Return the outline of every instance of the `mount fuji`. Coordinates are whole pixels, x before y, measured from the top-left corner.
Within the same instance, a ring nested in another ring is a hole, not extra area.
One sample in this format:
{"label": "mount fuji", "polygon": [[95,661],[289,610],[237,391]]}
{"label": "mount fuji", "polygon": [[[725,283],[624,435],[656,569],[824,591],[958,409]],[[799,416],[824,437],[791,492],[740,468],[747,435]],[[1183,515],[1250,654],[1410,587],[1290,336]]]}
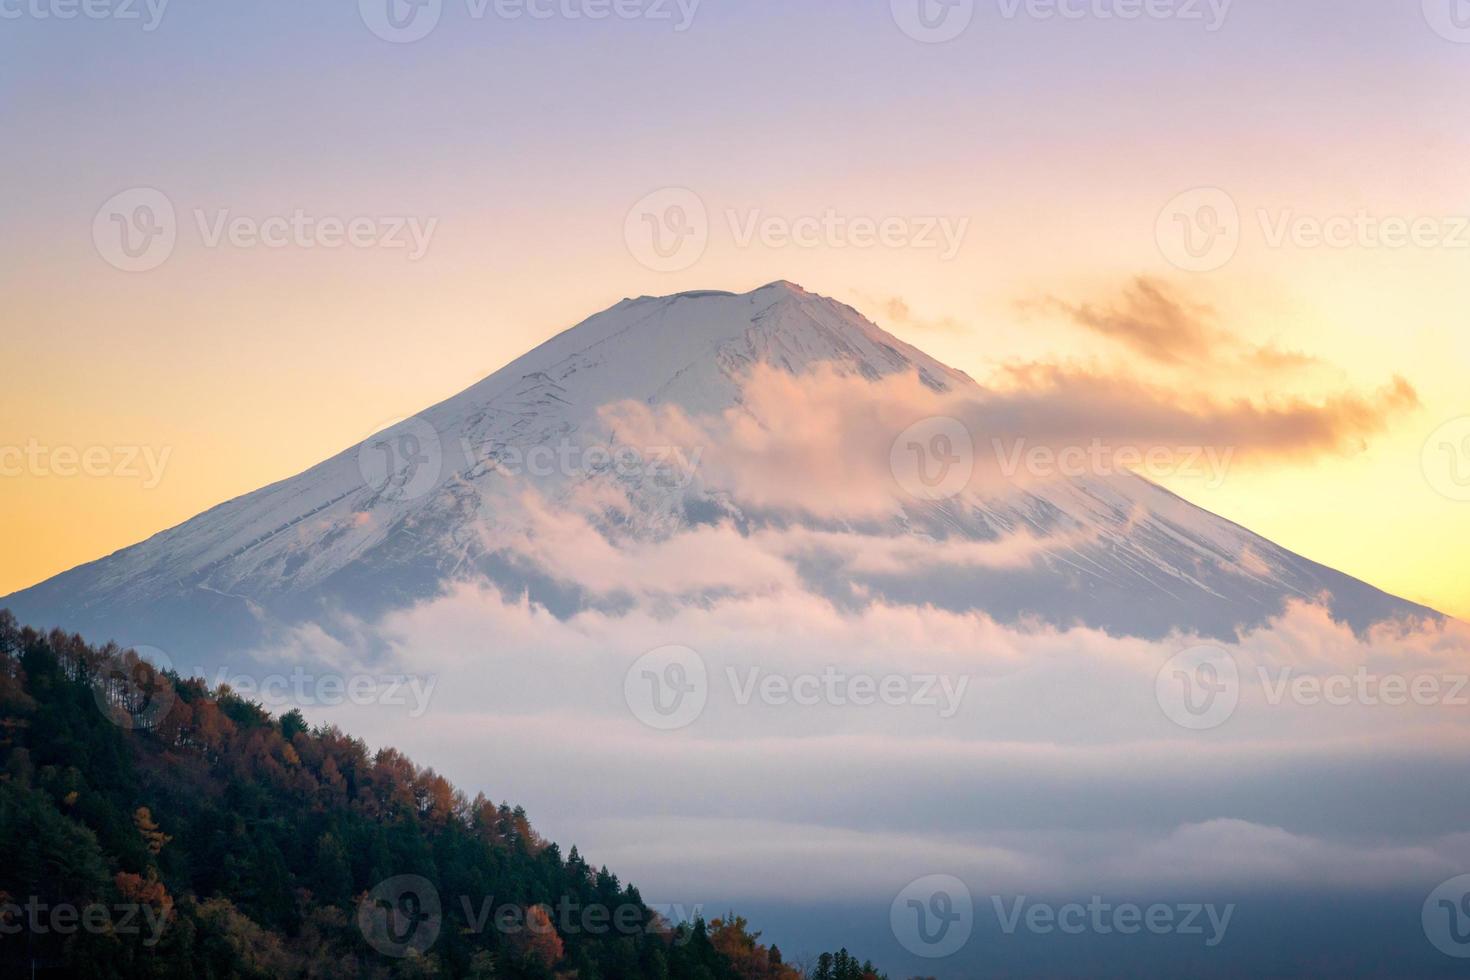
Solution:
{"label": "mount fuji", "polygon": [[[1063,478],[925,500],[895,494],[891,508],[857,517],[817,513],[745,497],[730,468],[698,466],[699,452],[675,452],[672,467],[620,465],[617,428],[606,409],[621,404],[690,419],[726,419],[770,433],[789,423],[751,400],[749,384],[761,372],[800,381],[820,376],[876,386],[902,377],[939,399],[984,401],[985,388],[876,326],[851,308],[780,281],[745,294],[706,292],[628,299],[553,338],[467,390],[287,480],[220,505],[173,529],[0,600],[25,621],[213,659],[248,656],[276,633],[306,624],[369,618],[433,598],[462,581],[486,582],[565,617],[593,608],[616,614],[640,600],[630,590],[592,584],[537,557],[534,517],[582,507],[588,543],[624,549],[714,539],[697,533],[719,528],[747,541],[771,534],[806,535],[780,555],[802,586],[844,608],[877,601],[983,612],[1001,622],[1088,626],[1153,639],[1179,631],[1227,639],[1280,613],[1289,600],[1321,601],[1357,630],[1384,619],[1436,615],[1271,543],[1131,473]],[[1033,549],[1019,560],[955,561],[954,546],[999,546],[1020,537]],[[854,563],[838,543],[858,539],[907,550],[901,563]],[[705,603],[733,586],[665,587],[660,603]],[[711,546],[701,561],[718,567],[723,555]]]}

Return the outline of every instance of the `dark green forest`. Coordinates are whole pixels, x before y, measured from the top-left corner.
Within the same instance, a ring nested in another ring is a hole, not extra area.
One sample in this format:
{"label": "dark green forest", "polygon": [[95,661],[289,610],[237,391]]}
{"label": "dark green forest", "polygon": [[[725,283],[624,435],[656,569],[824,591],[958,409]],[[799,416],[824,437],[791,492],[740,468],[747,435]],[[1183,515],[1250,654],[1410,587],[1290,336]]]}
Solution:
{"label": "dark green forest", "polygon": [[295,710],[278,718],[227,689],[156,670],[130,650],[87,645],[79,636],[21,628],[7,611],[0,615],[0,976],[127,978],[380,978],[441,977],[606,980],[880,980],[877,972],[842,950],[796,966],[734,914],[673,924],[645,905],[637,889],[537,835],[522,809],[463,794],[390,747],[371,753],[363,741],[330,727],[310,727]]}

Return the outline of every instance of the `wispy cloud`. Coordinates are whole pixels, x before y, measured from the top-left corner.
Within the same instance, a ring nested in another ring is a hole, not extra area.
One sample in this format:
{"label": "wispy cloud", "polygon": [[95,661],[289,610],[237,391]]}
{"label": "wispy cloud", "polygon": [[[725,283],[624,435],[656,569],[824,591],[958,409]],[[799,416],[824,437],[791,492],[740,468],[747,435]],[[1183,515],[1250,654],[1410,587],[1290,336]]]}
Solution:
{"label": "wispy cloud", "polygon": [[934,332],[962,332],[967,328],[958,318],[948,315],[934,318],[917,315],[908,299],[898,296],[875,296],[859,292],[860,299],[864,305],[873,309],[891,326],[911,330]]}
{"label": "wispy cloud", "polygon": [[1256,344],[1219,325],[1216,311],[1209,305],[1191,302],[1161,281],[1140,276],[1122,290],[1122,295],[1103,304],[1069,302],[1051,296],[1044,305],[1065,315],[1071,323],[1110,340],[1146,360],[1173,367],[1209,367],[1214,370],[1247,365],[1275,372],[1298,371],[1322,364],[1316,356],[1285,350],[1271,344]]}
{"label": "wispy cloud", "polygon": [[1036,441],[1100,439],[1130,445],[1198,445],[1235,448],[1243,459],[1299,458],[1361,451],[1370,437],[1384,433],[1391,424],[1421,406],[1417,391],[1400,376],[1374,392],[1341,391],[1318,398],[1287,393],[1268,394],[1258,398],[1216,396],[1198,388],[1175,387],[1100,368],[1075,364],[1027,363],[1006,366],[991,381],[996,386],[982,401],[980,410],[987,421],[1005,433],[1023,434]]}
{"label": "wispy cloud", "polygon": [[730,494],[739,504],[759,508],[793,509],[828,518],[892,516],[905,498],[895,480],[889,456],[899,435],[920,420],[938,417],[958,419],[971,435],[977,455],[970,491],[982,499],[1031,481],[1027,474],[1006,469],[1005,447],[1046,447],[1056,451],[1102,443],[1110,452],[1162,450],[1182,454],[1200,447],[1223,459],[1253,463],[1353,454],[1420,404],[1415,388],[1400,377],[1374,392],[1340,391],[1317,397],[1279,393],[1252,398],[1223,396],[1092,365],[1031,362],[1003,366],[977,388],[938,393],[910,374],[873,380],[824,369],[799,377],[770,366],[756,366],[745,383],[743,404],[718,415],[693,417],[676,408],[626,402],[604,407],[602,421],[622,439],[639,444],[696,447],[702,451],[700,474],[707,488]]}

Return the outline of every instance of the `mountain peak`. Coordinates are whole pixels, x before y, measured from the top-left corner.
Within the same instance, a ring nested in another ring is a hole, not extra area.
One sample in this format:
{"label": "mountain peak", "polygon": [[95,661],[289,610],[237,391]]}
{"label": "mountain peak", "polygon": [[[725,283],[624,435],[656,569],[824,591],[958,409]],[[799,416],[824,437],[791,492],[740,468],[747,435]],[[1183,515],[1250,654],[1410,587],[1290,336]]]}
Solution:
{"label": "mountain peak", "polygon": [[682,300],[718,298],[723,299],[749,297],[755,297],[765,294],[777,293],[792,298],[817,296],[798,284],[783,279],[774,281],[745,293],[740,293],[724,290],[700,289],[658,296],[646,294],[636,298],[626,298],[623,303],[668,302]]}
{"label": "mountain peak", "polygon": [[[610,442],[606,408],[627,403],[674,409],[703,424],[759,411],[748,395],[757,367],[803,376],[825,369],[872,381],[909,373],[937,392],[984,399],[976,382],[889,334],[850,307],[784,280],[741,294],[708,290],[623,301],[556,336],[472,387],[298,475],[215,508],[170,531],[7,599],[26,618],[112,635],[167,623],[180,642],[199,649],[248,637],[265,625],[303,622],[328,607],[366,616],[434,596],[471,572],[562,615],[605,599],[519,548],[526,527],[520,496],[530,490],[556,505],[582,488],[627,495],[619,532],[645,544],[719,518],[749,530],[763,524],[831,529],[832,514],[762,513],[763,502],[739,500],[740,482],[707,465],[683,488],[602,471],[508,469],[507,461]],[[1178,627],[1220,636],[1274,614],[1287,599],[1331,593],[1335,605],[1364,623],[1409,609],[1408,605],[1290,553],[1138,479],[1083,480],[936,507],[895,500],[895,513],[865,528],[877,541],[949,539],[985,543],[1026,528],[1055,540],[1035,562],[1022,568],[934,566],[879,574],[852,568],[812,586],[836,603],[871,598],[985,612],[1005,622],[1033,616],[1057,625],[1083,623],[1131,635],[1160,636]],[[842,568],[839,554],[801,569],[811,576],[829,560]],[[767,416],[756,421],[778,431],[784,420]],[[719,457],[721,436],[713,435],[708,460]]]}
{"label": "mountain peak", "polygon": [[[483,416],[489,406],[525,417],[549,408],[576,428],[603,404],[630,399],[651,404],[674,404],[694,414],[720,412],[740,402],[740,379],[759,363],[802,375],[823,363],[873,380],[899,372],[915,372],[935,390],[947,390],[970,379],[886,332],[851,307],[782,279],[746,293],[706,290],[627,299],[562,332],[464,392],[426,413],[440,428],[457,427],[455,419]],[[529,386],[553,400],[535,408],[522,400]]]}
{"label": "mountain peak", "polygon": [[801,296],[812,295],[804,287],[791,281],[782,279],[771,282],[753,292],[779,291]]}

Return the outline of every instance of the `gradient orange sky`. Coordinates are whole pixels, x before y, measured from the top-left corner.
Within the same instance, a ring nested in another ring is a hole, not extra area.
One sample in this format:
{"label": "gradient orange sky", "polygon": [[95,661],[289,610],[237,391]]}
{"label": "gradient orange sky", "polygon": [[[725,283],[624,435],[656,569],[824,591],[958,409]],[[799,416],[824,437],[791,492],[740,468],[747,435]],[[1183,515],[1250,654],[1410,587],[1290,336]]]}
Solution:
{"label": "gradient orange sky", "polygon": [[[171,10],[153,33],[118,23],[12,21],[0,35],[0,130],[9,136],[0,318],[9,377],[0,390],[0,447],[103,448],[117,461],[131,446],[169,455],[159,484],[128,474],[57,476],[28,465],[0,477],[0,595],[125,546],[231,497],[292,474],[483,377],[542,340],[625,296],[705,288],[746,290],[781,277],[852,304],[898,335],[983,381],[1008,362],[1059,358],[1142,372],[1150,367],[1072,321],[1060,304],[1114,308],[1137,277],[1150,277],[1231,336],[1319,357],[1324,366],[1301,380],[1175,371],[1179,389],[1260,401],[1373,391],[1401,375],[1421,402],[1351,451],[1234,467],[1221,487],[1177,479],[1172,489],[1305,555],[1406,597],[1470,618],[1470,491],[1470,430],[1441,427],[1470,415],[1470,231],[1454,242],[1455,219],[1470,213],[1463,162],[1470,157],[1470,47],[1435,32],[1417,3],[1323,2],[1236,5],[1218,32],[1184,22],[1008,19],[984,6],[968,32],[947,44],[920,44],[899,30],[886,4],[707,4],[685,32],[660,23],[520,22],[447,24],[417,44],[388,44],[366,30],[355,9]],[[399,249],[207,246],[193,213],[261,218],[300,210],[316,217],[405,216],[438,221],[427,255],[415,262]],[[741,244],[727,219],[819,217],[830,210],[848,219],[941,216],[970,223],[953,259],[918,248]],[[162,190],[179,212],[178,247],[158,269],[128,274],[108,264],[93,242],[93,219],[109,197],[136,186]],[[664,274],[641,265],[624,232],[634,202],[666,186],[692,189],[709,213],[709,249],[690,267]],[[1215,269],[1186,272],[1157,226],[1175,196],[1200,187],[1223,189],[1240,211],[1238,254]],[[1356,238],[1343,247],[1270,241],[1270,228],[1286,218],[1430,219],[1450,240],[1387,248]]]}

